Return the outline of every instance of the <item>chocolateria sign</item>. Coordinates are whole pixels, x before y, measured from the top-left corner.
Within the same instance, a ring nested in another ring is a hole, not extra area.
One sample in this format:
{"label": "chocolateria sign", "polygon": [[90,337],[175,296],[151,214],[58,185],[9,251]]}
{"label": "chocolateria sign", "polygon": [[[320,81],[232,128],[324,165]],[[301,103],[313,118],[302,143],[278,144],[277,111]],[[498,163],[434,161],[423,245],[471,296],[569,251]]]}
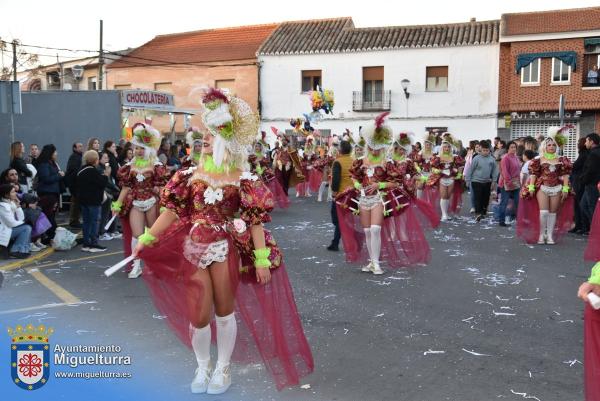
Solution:
{"label": "chocolateria sign", "polygon": [[149,90],[123,90],[121,94],[123,108],[137,108],[150,109],[164,111],[172,111],[175,105],[173,95],[169,93]]}

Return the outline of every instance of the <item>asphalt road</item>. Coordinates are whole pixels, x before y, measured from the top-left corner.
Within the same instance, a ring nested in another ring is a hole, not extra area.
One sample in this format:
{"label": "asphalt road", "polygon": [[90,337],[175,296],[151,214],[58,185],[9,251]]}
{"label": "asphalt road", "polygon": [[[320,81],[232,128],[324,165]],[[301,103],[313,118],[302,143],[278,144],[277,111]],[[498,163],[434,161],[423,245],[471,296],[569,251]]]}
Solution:
{"label": "asphalt road", "polygon": [[[515,229],[498,227],[489,222],[476,223],[466,216],[447,223],[426,235],[432,248],[432,261],[426,266],[374,276],[360,271],[360,266],[345,264],[343,254],[326,251],[334,227],[329,222],[329,205],[313,199],[294,199],[291,209],[275,212],[270,226],[285,253],[288,270],[306,333],[315,357],[315,372],[303,380],[303,386],[277,392],[260,365],[233,367],[233,387],[223,396],[191,395],[188,388],[195,367],[193,354],[172,336],[163,318],[154,309],[143,281],[127,279],[123,273],[106,279],[101,271],[120,260],[121,240],[110,240],[108,254],[88,260],[75,260],[90,256],[77,248],[65,253],[55,253],[26,269],[5,270],[0,296],[0,322],[4,325],[22,322],[43,323],[56,328],[56,342],[91,344],[118,344],[133,358],[132,370],[142,376],[152,372],[157,378],[143,384],[148,391],[168,389],[170,400],[343,400],[470,401],[507,400],[574,401],[583,399],[582,305],[576,297],[577,286],[588,276],[590,264],[582,261],[585,239],[571,236],[555,246],[528,246],[515,238]],[[12,385],[5,374],[0,387]],[[64,305],[65,298],[76,304]],[[42,279],[47,276],[55,286]]]}

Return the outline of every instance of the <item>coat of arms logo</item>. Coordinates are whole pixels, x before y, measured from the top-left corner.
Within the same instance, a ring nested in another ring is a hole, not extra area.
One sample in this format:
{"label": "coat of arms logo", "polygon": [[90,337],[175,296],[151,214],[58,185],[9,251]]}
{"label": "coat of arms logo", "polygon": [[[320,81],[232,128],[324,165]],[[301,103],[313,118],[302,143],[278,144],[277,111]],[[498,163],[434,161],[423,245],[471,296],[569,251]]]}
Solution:
{"label": "coat of arms logo", "polygon": [[50,375],[50,345],[48,341],[49,336],[53,334],[54,330],[43,325],[35,326],[30,324],[26,326],[17,325],[14,330],[9,327],[7,332],[11,338],[11,374],[13,382],[18,386],[26,390],[34,390],[39,388],[46,384]]}

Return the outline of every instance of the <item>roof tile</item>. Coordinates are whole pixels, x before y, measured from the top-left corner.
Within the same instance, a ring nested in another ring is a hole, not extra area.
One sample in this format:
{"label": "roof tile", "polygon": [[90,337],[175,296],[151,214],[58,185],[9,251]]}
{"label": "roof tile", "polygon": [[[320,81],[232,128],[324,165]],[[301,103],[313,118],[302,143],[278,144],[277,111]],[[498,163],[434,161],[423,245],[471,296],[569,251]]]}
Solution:
{"label": "roof tile", "polygon": [[503,36],[534,34],[547,33],[554,33],[595,30],[600,29],[600,7],[571,9],[521,13],[511,13],[503,14],[501,19],[502,33]]}

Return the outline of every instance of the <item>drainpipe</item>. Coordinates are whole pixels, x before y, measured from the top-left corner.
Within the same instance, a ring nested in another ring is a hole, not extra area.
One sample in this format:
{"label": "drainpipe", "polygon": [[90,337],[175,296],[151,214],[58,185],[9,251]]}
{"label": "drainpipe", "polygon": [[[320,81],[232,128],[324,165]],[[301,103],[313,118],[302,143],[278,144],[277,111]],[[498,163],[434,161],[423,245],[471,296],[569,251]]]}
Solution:
{"label": "drainpipe", "polygon": [[257,64],[256,62],[257,67],[257,71],[258,75],[257,79],[258,89],[258,94],[257,111],[260,117],[262,110],[261,89],[261,64],[262,64],[257,58]]}

